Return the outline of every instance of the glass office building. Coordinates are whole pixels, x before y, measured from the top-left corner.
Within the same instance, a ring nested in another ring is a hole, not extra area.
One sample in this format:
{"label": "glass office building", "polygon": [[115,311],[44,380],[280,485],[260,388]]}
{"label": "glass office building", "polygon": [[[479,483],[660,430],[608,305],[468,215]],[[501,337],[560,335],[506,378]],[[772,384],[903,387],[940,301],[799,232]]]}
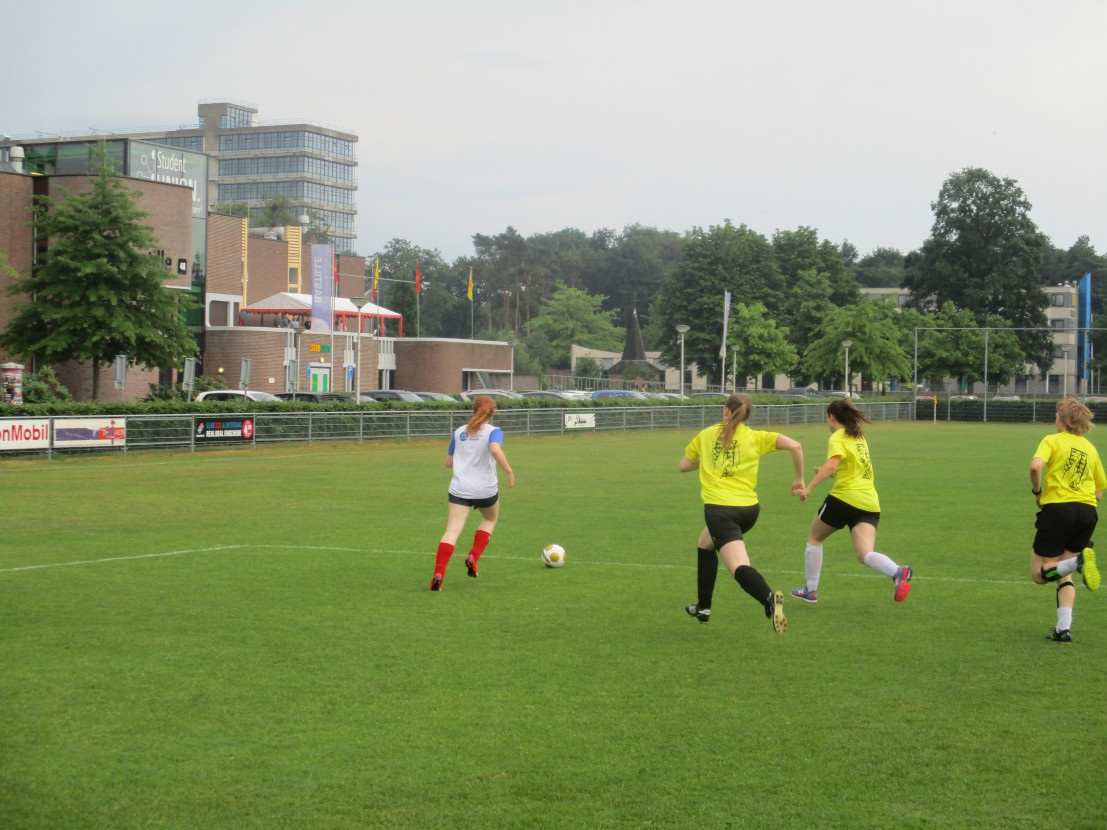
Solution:
{"label": "glass office building", "polygon": [[130,138],[169,146],[192,153],[203,153],[210,157],[206,195],[208,209],[225,213],[231,205],[246,204],[250,212],[251,223],[255,225],[266,203],[279,196],[285,198],[297,221],[303,216],[332,235],[340,251],[356,252],[357,135],[349,131],[309,123],[261,122],[255,105],[229,100],[202,100],[198,106],[198,126],[166,130],[134,131],[109,135],[57,136],[17,139],[2,143],[22,145],[26,153],[26,170],[48,174],[70,172],[66,167],[87,163],[87,150],[81,145],[92,140]]}

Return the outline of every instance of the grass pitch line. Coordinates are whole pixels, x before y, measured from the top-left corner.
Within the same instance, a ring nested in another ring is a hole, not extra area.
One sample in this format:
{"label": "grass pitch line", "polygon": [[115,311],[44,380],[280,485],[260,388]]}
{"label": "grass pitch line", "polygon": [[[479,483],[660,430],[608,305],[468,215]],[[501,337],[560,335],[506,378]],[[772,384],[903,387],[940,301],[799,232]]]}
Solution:
{"label": "grass pitch line", "polygon": [[193,553],[200,553],[239,549],[250,545],[227,545],[205,548],[201,548],[113,557],[57,563],[52,563],[4,568],[0,568],[0,573],[7,573],[42,569],[95,564],[110,562],[175,556]]}
{"label": "grass pitch line", "polygon": [[[275,544],[257,544],[249,543],[121,556],[5,568],[0,568],[0,574],[43,569],[176,556],[190,554],[249,549],[381,554],[434,557],[434,552],[390,549],[374,549],[328,546],[314,546]],[[591,566],[670,570],[695,570],[695,564],[636,563],[578,560],[573,563],[579,566]],[[1027,580],[1007,580],[953,577],[927,576],[921,581],[1003,585],[1023,585]],[[521,562],[536,562],[537,556],[526,556],[487,555],[490,561]],[[844,573],[837,574],[825,574],[836,578],[887,579],[880,574],[860,572]],[[798,575],[802,578],[802,571],[759,568],[763,573],[794,577]]]}

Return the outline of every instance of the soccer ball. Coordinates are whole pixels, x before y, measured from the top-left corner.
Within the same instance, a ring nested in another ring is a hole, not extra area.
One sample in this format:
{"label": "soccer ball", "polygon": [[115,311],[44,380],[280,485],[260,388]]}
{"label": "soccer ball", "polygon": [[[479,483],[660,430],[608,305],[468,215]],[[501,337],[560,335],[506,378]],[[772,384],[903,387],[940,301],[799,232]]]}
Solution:
{"label": "soccer ball", "polygon": [[563,566],[565,562],[565,551],[560,545],[552,544],[545,547],[542,552],[542,559],[545,565],[550,568],[558,568]]}

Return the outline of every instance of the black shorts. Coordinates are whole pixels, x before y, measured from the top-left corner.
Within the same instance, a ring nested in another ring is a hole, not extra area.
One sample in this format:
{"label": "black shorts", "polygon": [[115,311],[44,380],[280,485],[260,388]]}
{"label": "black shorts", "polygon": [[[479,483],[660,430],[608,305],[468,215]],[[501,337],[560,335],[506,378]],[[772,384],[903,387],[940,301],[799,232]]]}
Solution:
{"label": "black shorts", "polygon": [[486,498],[473,499],[467,498],[450,493],[448,495],[448,499],[449,503],[456,504],[476,509],[483,509],[491,507],[498,502],[498,493]]}
{"label": "black shorts", "polygon": [[1097,524],[1098,516],[1096,508],[1091,505],[1075,502],[1062,502],[1043,505],[1037,516],[1035,524],[1036,532],[1033,544],[1033,552],[1044,558],[1058,558],[1066,551],[1080,553],[1084,548],[1092,546],[1091,536]]}
{"label": "black shorts", "polygon": [[818,518],[824,523],[836,529],[840,529],[848,525],[851,531],[857,523],[869,523],[875,528],[879,526],[880,512],[865,511],[851,505],[834,496],[828,495],[817,512]]}
{"label": "black shorts", "polygon": [[705,522],[716,550],[733,541],[743,541],[743,532],[748,532],[755,524],[759,515],[760,505],[756,504],[748,506],[732,506],[705,504],[704,509]]}

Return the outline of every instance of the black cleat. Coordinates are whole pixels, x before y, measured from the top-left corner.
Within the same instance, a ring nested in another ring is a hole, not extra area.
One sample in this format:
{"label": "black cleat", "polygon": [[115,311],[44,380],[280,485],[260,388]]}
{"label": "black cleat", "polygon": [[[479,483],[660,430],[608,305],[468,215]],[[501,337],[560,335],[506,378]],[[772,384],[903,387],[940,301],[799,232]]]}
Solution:
{"label": "black cleat", "polygon": [[690,604],[685,607],[686,612],[691,616],[696,618],[700,623],[708,623],[710,620],[710,609],[700,609],[696,604]]}

